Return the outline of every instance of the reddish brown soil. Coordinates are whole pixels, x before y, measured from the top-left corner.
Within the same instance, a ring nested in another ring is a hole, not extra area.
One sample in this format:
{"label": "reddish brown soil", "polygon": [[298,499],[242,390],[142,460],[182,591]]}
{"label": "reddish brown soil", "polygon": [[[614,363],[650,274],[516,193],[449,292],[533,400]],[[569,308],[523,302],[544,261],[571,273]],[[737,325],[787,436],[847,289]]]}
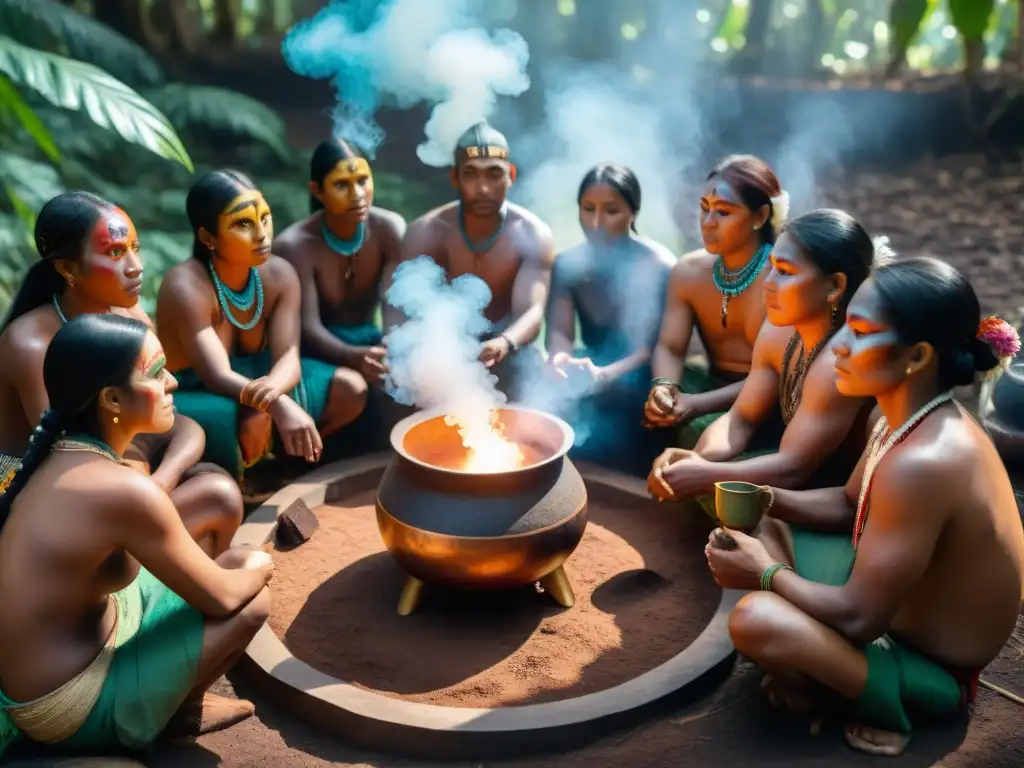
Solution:
{"label": "reddish brown soil", "polygon": [[269,624],[293,654],[315,668],[356,685],[393,697],[451,706],[488,707],[563,699],[603,690],[642,674],[685,649],[709,623],[722,593],[710,577],[701,551],[710,527],[701,520],[685,521],[676,510],[595,484],[589,484],[589,525],[582,541],[565,566],[576,593],[576,606],[566,611],[532,588],[508,592],[479,593],[429,589],[415,614],[402,618],[394,612],[404,575],[384,549],[376,524],[372,489],[316,510],[321,526],[310,541],[291,552],[275,552],[274,611]]}

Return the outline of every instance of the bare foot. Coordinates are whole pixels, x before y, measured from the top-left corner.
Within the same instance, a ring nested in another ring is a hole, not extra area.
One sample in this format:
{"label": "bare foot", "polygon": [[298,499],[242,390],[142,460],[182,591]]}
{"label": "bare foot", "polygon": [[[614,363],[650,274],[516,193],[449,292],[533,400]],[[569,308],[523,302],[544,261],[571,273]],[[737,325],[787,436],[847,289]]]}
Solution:
{"label": "bare foot", "polygon": [[787,709],[797,714],[805,715],[814,712],[819,703],[806,687],[790,682],[781,680],[768,674],[763,677],[760,685],[772,706],[782,709]]}
{"label": "bare foot", "polygon": [[200,698],[188,699],[173,717],[164,730],[164,737],[173,741],[191,741],[203,735],[226,729],[252,716],[256,710],[251,701],[228,698],[209,693]]}
{"label": "bare foot", "polygon": [[903,753],[910,739],[909,735],[879,729],[866,726],[848,726],[845,733],[846,739],[850,746],[866,753],[879,756],[897,756]]}

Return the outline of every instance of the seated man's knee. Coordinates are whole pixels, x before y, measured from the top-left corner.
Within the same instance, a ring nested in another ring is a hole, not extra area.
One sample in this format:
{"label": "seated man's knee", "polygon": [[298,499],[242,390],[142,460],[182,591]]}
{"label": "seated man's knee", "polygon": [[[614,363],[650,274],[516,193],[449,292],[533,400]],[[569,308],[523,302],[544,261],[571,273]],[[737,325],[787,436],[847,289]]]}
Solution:
{"label": "seated man's knee", "polygon": [[329,399],[327,407],[329,420],[333,420],[340,417],[345,417],[349,420],[353,420],[365,409],[368,397],[369,388],[366,380],[359,372],[348,368],[337,368],[331,381]]}
{"label": "seated man's knee", "polygon": [[211,472],[196,476],[195,481],[202,484],[202,493],[203,505],[208,508],[217,510],[219,518],[226,524],[233,524],[236,529],[242,522],[244,511],[244,504],[241,492],[236,482],[226,473],[215,473]]}
{"label": "seated man's knee", "polygon": [[746,657],[756,659],[777,640],[785,625],[784,615],[790,606],[784,599],[770,592],[752,592],[741,598],[730,614],[728,624],[731,639],[737,650]]}

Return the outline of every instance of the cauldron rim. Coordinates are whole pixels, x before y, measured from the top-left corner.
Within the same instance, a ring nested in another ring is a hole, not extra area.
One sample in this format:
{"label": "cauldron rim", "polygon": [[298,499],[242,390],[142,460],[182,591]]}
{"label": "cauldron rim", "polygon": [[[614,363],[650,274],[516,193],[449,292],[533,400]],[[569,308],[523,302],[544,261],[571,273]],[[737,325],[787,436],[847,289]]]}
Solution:
{"label": "cauldron rim", "polygon": [[514,475],[518,473],[531,472],[539,468],[561,460],[573,446],[575,436],[573,428],[561,418],[537,409],[513,404],[503,404],[498,410],[518,411],[531,414],[548,421],[561,430],[563,437],[562,443],[552,455],[542,460],[516,468],[490,471],[467,470],[437,466],[417,458],[406,451],[403,444],[405,436],[415,427],[434,418],[446,416],[445,408],[426,409],[412,414],[399,421],[391,430],[390,441],[395,452],[404,459],[412,463],[435,472],[460,476],[481,476]]}

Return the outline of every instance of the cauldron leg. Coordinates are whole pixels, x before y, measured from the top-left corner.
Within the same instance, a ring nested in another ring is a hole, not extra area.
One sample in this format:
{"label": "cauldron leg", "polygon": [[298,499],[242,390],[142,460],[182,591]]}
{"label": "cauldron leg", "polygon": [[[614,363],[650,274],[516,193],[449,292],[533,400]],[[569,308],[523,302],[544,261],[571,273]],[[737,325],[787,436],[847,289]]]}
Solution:
{"label": "cauldron leg", "polygon": [[575,601],[574,591],[562,566],[559,566],[549,574],[541,579],[540,583],[544,590],[552,596],[554,600],[564,607],[570,608],[574,605]]}
{"label": "cauldron leg", "polygon": [[424,586],[424,582],[412,576],[408,576],[403,587],[397,608],[398,615],[403,616],[409,616],[416,608],[421,598]]}

